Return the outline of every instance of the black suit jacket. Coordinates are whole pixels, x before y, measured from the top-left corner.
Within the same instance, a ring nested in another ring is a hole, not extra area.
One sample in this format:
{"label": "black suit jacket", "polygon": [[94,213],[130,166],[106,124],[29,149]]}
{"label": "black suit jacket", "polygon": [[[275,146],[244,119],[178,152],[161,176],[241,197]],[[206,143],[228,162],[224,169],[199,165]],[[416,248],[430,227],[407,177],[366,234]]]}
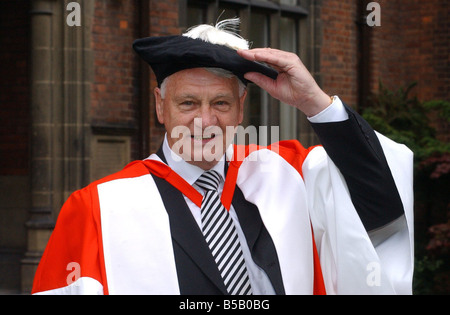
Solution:
{"label": "black suit jacket", "polygon": [[[355,112],[350,108],[345,106],[349,116],[349,120],[335,123],[313,124],[314,129],[328,154],[340,170],[346,180],[352,200],[367,231],[383,226],[404,214],[403,207],[381,146],[372,128]],[[217,267],[206,242],[183,197],[182,193],[163,179],[153,176],[169,215],[173,246],[180,290],[181,294],[194,295],[227,294],[226,290]],[[240,189],[236,187],[232,203],[247,241],[254,262],[266,272],[277,294],[285,294],[278,257],[272,240],[263,223],[257,207],[245,199]],[[165,160],[161,147],[157,154],[164,162]]]}

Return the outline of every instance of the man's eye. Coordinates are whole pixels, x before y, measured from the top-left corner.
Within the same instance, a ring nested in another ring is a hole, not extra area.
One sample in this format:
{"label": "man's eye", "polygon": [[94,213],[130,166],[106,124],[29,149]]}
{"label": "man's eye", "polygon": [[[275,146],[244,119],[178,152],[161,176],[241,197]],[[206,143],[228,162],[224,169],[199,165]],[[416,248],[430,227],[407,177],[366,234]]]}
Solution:
{"label": "man's eye", "polygon": [[194,102],[192,101],[185,101],[181,103],[181,105],[190,106],[194,105]]}
{"label": "man's eye", "polygon": [[217,101],[215,104],[219,106],[228,105],[228,102],[224,101]]}

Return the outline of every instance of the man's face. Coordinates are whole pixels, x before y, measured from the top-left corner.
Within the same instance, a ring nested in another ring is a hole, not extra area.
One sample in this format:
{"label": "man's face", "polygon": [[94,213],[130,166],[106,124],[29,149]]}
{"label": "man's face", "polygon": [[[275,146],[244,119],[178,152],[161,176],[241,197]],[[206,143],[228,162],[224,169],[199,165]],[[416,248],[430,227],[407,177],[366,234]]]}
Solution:
{"label": "man's face", "polygon": [[181,71],[174,74],[167,80],[164,99],[159,88],[155,89],[156,106],[157,116],[160,123],[164,124],[167,132],[168,143],[172,150],[189,163],[206,170],[214,166],[223,155],[233,139],[235,128],[243,121],[243,109],[246,92],[239,97],[239,86],[236,78],[226,78],[218,76],[202,68],[195,68]]}

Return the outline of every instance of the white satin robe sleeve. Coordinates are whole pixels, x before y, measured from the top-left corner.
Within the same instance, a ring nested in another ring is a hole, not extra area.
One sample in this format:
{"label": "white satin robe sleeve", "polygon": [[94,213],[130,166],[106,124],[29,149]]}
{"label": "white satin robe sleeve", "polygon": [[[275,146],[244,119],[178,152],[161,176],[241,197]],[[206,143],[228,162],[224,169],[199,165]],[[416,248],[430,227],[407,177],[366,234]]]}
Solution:
{"label": "white satin robe sleeve", "polygon": [[327,155],[322,147],[317,147],[310,152],[303,165],[304,178],[308,197],[308,206],[314,231],[315,238],[319,254],[326,287],[328,294],[412,294],[412,284],[414,257],[413,222],[413,154],[406,146],[398,144],[377,133],[404,206],[405,214],[396,220],[383,227],[369,233],[365,229],[352,203],[346,183],[342,175],[335,165]]}

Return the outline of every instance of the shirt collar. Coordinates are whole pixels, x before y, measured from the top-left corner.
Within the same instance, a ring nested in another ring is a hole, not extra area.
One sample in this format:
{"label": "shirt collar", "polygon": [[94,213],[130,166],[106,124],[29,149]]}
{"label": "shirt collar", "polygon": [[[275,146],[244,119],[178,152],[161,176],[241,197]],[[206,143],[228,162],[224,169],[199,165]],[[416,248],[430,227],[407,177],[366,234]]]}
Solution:
{"label": "shirt collar", "polygon": [[[173,151],[171,149],[168,144],[167,137],[167,133],[164,138],[163,147],[163,152],[165,157],[167,161],[168,166],[179,175],[188,183],[192,186],[197,180],[197,179],[206,171],[194,165],[188,163]],[[215,170],[220,174],[223,180],[225,177],[224,170],[225,164],[225,155],[219,161],[211,170]]]}

